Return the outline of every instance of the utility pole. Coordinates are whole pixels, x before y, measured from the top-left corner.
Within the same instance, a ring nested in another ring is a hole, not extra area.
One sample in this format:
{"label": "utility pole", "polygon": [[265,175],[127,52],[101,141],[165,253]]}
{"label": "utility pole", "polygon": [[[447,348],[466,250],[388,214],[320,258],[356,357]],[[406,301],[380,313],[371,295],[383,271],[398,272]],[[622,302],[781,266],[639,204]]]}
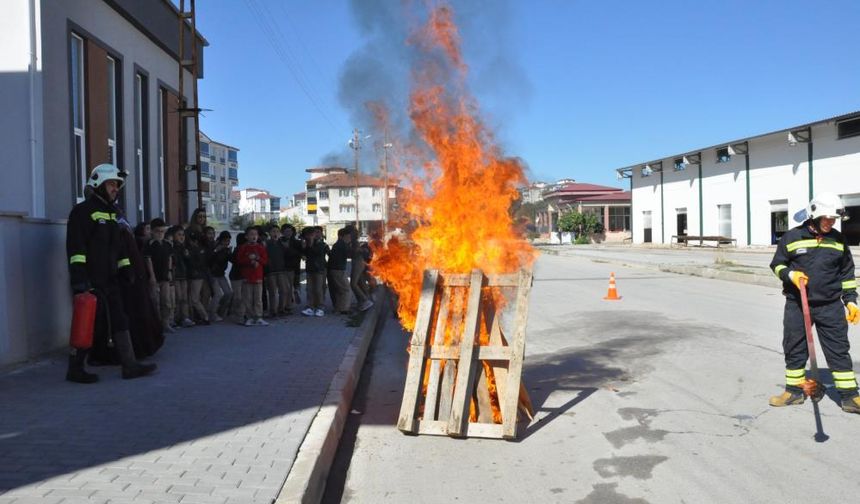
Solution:
{"label": "utility pole", "polygon": [[356,229],[360,231],[359,210],[359,154],[360,146],[359,131],[356,127],[353,132],[353,137],[350,143],[350,147],[354,150],[354,180],[355,202],[355,223]]}
{"label": "utility pole", "polygon": [[388,235],[389,195],[389,187],[388,164],[388,151],[394,144],[387,142],[387,132],[386,130],[385,140],[383,147],[384,152],[383,165],[384,180],[383,199],[383,227],[384,235]]}

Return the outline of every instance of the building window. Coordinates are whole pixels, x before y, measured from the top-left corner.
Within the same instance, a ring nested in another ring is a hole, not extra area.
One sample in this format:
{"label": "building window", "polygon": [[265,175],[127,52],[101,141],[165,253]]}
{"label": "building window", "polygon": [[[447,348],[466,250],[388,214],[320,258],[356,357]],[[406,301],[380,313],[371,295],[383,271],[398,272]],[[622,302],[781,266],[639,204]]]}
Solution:
{"label": "building window", "polygon": [[143,222],[149,219],[149,175],[147,153],[147,139],[146,129],[148,124],[147,115],[148,108],[147,103],[147,77],[140,73],[135,73],[134,100],[135,114],[135,169],[138,188],[137,193],[138,199],[137,222]]}
{"label": "building window", "polygon": [[379,196],[380,192],[380,188],[375,187],[373,188],[372,189],[372,196],[375,197]]}
{"label": "building window", "polygon": [[375,212],[381,212],[382,210],[382,205],[380,204],[374,203],[372,206],[372,211]]}
{"label": "building window", "polygon": [[201,173],[206,174],[210,174],[210,166],[209,162],[205,161],[201,161]]}
{"label": "building window", "polygon": [[342,197],[348,197],[352,196],[353,190],[351,189],[339,189],[339,196]]}
{"label": "building window", "polygon": [[228,150],[228,161],[233,162],[237,163],[238,162],[237,157],[237,151],[233,150]]}
{"label": "building window", "polygon": [[86,167],[85,140],[85,109],[84,54],[84,48],[83,39],[74,34],[70,34],[71,86],[73,117],[73,152],[76,184],[75,191],[77,201],[82,201],[84,197],[84,189],[88,176],[88,171]]}
{"label": "building window", "polygon": [[728,146],[723,148],[717,149],[716,153],[717,163],[725,163],[730,161],[731,157],[728,150]]}
{"label": "building window", "polygon": [[686,168],[686,163],[685,163],[683,158],[676,158],[674,161],[674,170],[677,171],[684,171]]}
{"label": "building window", "polygon": [[860,118],[857,118],[837,123],[837,138],[840,139],[852,137],[860,135]]}
{"label": "building window", "polygon": [[203,156],[208,158],[209,156],[209,144],[206,142],[200,142],[200,148],[201,156]]}
{"label": "building window", "polygon": [[116,61],[108,55],[107,60],[108,94],[108,146],[110,163],[119,166],[119,162],[117,152],[117,107],[116,84],[117,74]]}
{"label": "building window", "polygon": [[235,168],[230,168],[229,171],[229,178],[232,180],[238,181],[238,170]]}
{"label": "building window", "polygon": [[340,205],[339,208],[340,213],[354,213],[355,211],[355,206],[353,205]]}
{"label": "building window", "polygon": [[731,207],[730,203],[725,205],[718,205],[718,227],[720,236],[729,238],[732,237],[732,230]]}
{"label": "building window", "polygon": [[326,200],[329,198],[328,191],[318,191],[318,199],[322,200]]}

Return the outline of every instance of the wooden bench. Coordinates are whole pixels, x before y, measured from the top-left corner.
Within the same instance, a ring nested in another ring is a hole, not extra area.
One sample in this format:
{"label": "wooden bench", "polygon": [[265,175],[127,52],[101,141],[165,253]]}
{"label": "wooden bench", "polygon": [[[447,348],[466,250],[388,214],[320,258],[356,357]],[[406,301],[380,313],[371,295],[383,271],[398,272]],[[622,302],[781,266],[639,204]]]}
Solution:
{"label": "wooden bench", "polygon": [[[720,236],[716,235],[706,236],[680,235],[673,235],[670,240],[670,246],[679,245],[690,246],[691,244],[694,246],[704,246],[704,242],[715,242],[717,249],[722,245],[730,245],[737,248],[737,240],[730,237]],[[698,245],[694,243],[698,241]]]}

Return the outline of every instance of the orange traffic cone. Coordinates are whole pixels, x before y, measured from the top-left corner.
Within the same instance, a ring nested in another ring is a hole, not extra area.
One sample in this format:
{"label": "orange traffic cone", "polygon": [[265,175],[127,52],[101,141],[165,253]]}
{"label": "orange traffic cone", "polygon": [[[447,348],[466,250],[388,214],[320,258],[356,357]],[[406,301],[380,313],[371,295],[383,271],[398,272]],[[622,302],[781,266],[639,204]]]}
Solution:
{"label": "orange traffic cone", "polygon": [[621,300],[621,296],[619,296],[617,291],[616,284],[615,276],[613,271],[610,276],[607,296],[602,299],[607,300]]}

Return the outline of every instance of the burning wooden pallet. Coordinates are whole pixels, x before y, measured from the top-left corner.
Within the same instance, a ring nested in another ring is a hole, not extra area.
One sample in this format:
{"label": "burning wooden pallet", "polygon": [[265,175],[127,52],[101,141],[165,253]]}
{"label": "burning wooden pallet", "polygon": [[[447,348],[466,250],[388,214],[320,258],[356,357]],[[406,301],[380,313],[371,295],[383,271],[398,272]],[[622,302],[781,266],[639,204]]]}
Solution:
{"label": "burning wooden pallet", "polygon": [[[515,439],[520,418],[519,412],[531,419],[532,413],[528,396],[521,382],[529,294],[532,283],[532,271],[522,270],[517,274],[487,275],[476,269],[470,274],[447,274],[432,270],[425,271],[420,301],[410,348],[410,355],[403,399],[397,427],[405,433],[444,435],[455,437],[477,437]],[[504,337],[498,300],[515,288],[512,337],[509,345]]]}

